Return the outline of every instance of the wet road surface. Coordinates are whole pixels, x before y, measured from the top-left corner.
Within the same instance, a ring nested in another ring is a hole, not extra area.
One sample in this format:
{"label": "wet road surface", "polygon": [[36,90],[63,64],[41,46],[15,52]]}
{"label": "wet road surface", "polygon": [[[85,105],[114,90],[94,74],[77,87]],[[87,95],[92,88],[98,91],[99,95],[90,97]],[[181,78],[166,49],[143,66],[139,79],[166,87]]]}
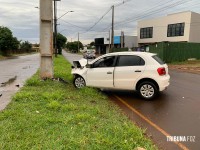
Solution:
{"label": "wet road surface", "polygon": [[36,72],[39,67],[40,61],[39,54],[32,54],[34,55],[29,55],[16,57],[12,59],[9,59],[0,61],[0,95],[3,94],[0,97],[0,110],[3,110],[7,105],[10,101],[11,97],[19,88],[23,86],[24,81],[30,77]]}
{"label": "wet road surface", "polygon": [[72,64],[73,64],[73,61],[79,60],[83,58],[83,56],[81,55],[79,55],[75,53],[67,53],[67,52],[63,50],[62,53],[65,58]]}
{"label": "wet road surface", "polygon": [[[120,107],[129,118],[133,120],[134,123],[143,128],[147,130],[147,134],[153,140],[160,149],[173,150],[187,149],[196,150],[200,150],[200,86],[200,75],[175,71],[170,70],[171,79],[170,84],[167,90],[161,93],[158,97],[151,101],[146,101],[140,98],[136,92],[128,91],[105,91],[105,94],[107,94],[113,102],[119,105]],[[187,138],[185,142],[179,142],[167,141],[167,136],[179,136]],[[73,54],[64,54],[70,58],[70,60],[77,60],[78,57]]]}
{"label": "wet road surface", "polygon": [[[187,148],[193,150],[200,150],[200,87],[200,75],[188,73],[179,72],[170,70],[171,79],[169,88],[165,91],[160,94],[157,98],[151,101],[145,101],[140,98],[136,93],[129,91],[130,92],[114,91],[105,91],[111,98],[115,102],[119,105],[132,120],[142,127],[147,128],[147,133],[152,136],[152,138],[159,147],[163,149],[171,149],[175,150]],[[180,142],[181,144],[176,143],[167,141],[167,136],[180,136],[188,138],[186,142]],[[146,118],[142,118],[140,114],[141,114]],[[138,114],[135,110],[139,112]],[[146,121],[149,120],[150,122]]]}

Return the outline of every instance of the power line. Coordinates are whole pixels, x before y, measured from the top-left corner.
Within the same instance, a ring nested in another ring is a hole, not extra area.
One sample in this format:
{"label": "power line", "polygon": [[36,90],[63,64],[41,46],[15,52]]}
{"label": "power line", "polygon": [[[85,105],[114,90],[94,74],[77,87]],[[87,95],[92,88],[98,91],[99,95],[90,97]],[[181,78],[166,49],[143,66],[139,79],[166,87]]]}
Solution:
{"label": "power line", "polygon": [[[83,34],[86,33],[95,27],[105,16],[109,13],[113,6],[109,8],[108,11],[106,11],[100,19],[96,22],[95,22],[93,26],[92,26],[87,30],[85,30],[87,31],[79,34]],[[123,2],[118,4],[114,5],[114,7],[118,7],[132,0],[123,0]]]}
{"label": "power line", "polygon": [[142,19],[154,14],[161,12],[170,8],[171,8],[181,5],[190,1],[192,0],[182,0],[177,2],[176,2],[166,6],[160,8],[156,10],[154,10],[150,12],[149,12],[146,14],[138,15],[131,19],[127,19],[118,23],[116,23],[116,26],[120,26],[118,25],[128,23],[139,20],[140,19]]}
{"label": "power line", "polygon": [[[136,18],[126,21],[122,22],[124,25],[124,23],[129,22],[135,21],[140,19],[143,18],[144,18],[150,15],[157,13],[161,11],[166,10],[169,8],[174,8],[172,7],[178,6],[182,4],[190,1],[191,0],[187,0],[183,1],[178,1],[169,5],[162,7],[156,10],[153,9],[156,8],[160,6],[161,5],[163,4],[160,3],[154,7],[147,10],[144,12],[148,12],[147,14],[146,14],[139,16],[139,14]],[[109,26],[102,30],[103,31],[104,31],[111,27],[110,24]],[[168,1],[167,3],[171,2],[172,1]],[[120,23],[117,24],[121,24],[121,21]],[[154,10],[152,11],[149,10]],[[148,11],[150,11],[149,13]]]}
{"label": "power line", "polygon": [[[178,1],[174,3],[167,5],[155,10],[155,8],[159,7],[164,4],[160,3],[157,5],[143,12],[148,12],[145,14],[146,13],[139,14],[133,17],[125,19],[124,21],[119,22],[115,24],[115,26],[119,26],[124,24],[136,21],[147,17],[148,16],[161,12],[170,8],[172,8],[188,2],[192,0],[186,0],[182,1],[183,0],[179,1]],[[105,30],[106,30],[112,26],[108,26],[110,27],[105,28]],[[166,2],[165,3],[165,4],[170,2],[172,1],[168,1]],[[151,10],[153,11],[150,11]]]}
{"label": "power line", "polygon": [[[166,2],[161,1],[155,6],[146,10],[139,14],[138,15],[142,15],[150,12],[153,10],[154,10],[158,7],[160,7],[167,4],[171,2],[171,0],[170,0]],[[124,20],[127,20],[131,19],[135,17],[135,15],[133,15],[133,16],[126,19]],[[120,21],[123,22],[125,21]],[[119,21],[119,23],[120,23],[120,22]],[[136,16],[137,16],[137,15],[136,15]]]}
{"label": "power line", "polygon": [[66,21],[62,19],[59,19],[62,21],[67,24],[69,24],[75,27],[86,30],[85,28],[79,26]]}
{"label": "power line", "polygon": [[[89,31],[95,27],[105,16],[109,13],[112,8],[112,7],[107,10],[109,11],[106,11],[100,19],[96,22],[94,22],[96,23],[92,26],[87,30],[85,30],[87,31],[83,33],[85,33]],[[130,0],[123,0],[123,2],[115,5],[113,5],[117,7],[120,6],[129,1],[132,1]],[[82,32],[81,34],[83,34]]]}
{"label": "power line", "polygon": [[[83,33],[85,33],[89,31],[95,27],[106,15],[110,12],[111,8],[109,8],[102,16],[98,21],[93,24],[95,25],[92,25],[88,30],[87,28],[86,32]],[[83,34],[82,32],[81,34]]]}
{"label": "power line", "polygon": [[114,5],[114,7],[118,7],[132,0],[122,0],[124,1],[118,4]]}
{"label": "power line", "polygon": [[[136,21],[149,16],[166,10],[170,9],[188,2],[192,0],[185,0],[179,1],[181,0],[174,2],[176,1],[169,0],[171,1],[164,2],[163,4],[163,1],[158,3],[157,4],[157,5],[149,9],[148,9],[142,13],[135,16],[130,17],[124,20],[117,23],[116,22],[116,26],[118,26],[118,27],[123,25],[124,24]],[[92,30],[105,16],[109,13],[111,9],[110,9],[96,22],[94,22],[96,23],[84,32],[81,34],[88,33],[86,32],[92,31]],[[128,0],[126,1],[122,1],[124,2],[115,5],[116,7],[120,6],[129,1],[130,1],[132,0]],[[103,34],[102,30],[103,31],[104,31],[110,28],[112,26],[110,25],[105,28],[101,30],[98,31],[101,32]],[[98,33],[96,36],[99,35]],[[159,9],[154,9],[157,8]],[[93,34],[95,34],[94,32]],[[167,4],[169,5],[166,5]]]}
{"label": "power line", "polygon": [[[162,1],[158,3],[159,4],[151,8],[146,10],[146,11],[143,11],[144,14],[144,12],[148,12],[148,11],[153,10],[158,7],[163,5],[164,4],[161,5]],[[108,26],[101,31],[103,31],[107,30],[112,27],[111,26],[110,24],[109,26]],[[165,2],[165,4],[171,2],[171,0],[167,2]],[[130,17],[128,18],[125,20],[130,19]],[[123,22],[125,21],[120,21]],[[139,15],[141,15],[140,13]],[[131,0],[129,0],[129,1],[130,1]],[[132,18],[132,17],[131,16],[131,18]],[[119,23],[120,23],[120,22],[119,21]],[[117,22],[117,24],[118,24],[118,23]],[[116,24],[115,23],[115,25],[116,25]]]}

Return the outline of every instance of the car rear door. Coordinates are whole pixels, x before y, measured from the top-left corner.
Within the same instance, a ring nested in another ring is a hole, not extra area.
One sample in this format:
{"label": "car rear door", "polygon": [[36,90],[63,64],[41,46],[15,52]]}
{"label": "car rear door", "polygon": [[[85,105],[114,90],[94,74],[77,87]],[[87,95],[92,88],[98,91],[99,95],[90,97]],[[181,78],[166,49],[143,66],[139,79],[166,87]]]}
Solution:
{"label": "car rear door", "polygon": [[145,63],[144,59],[139,56],[133,55],[124,55],[122,56],[118,56],[117,63],[114,72],[114,87],[117,89],[123,89],[130,90],[134,90],[135,86],[136,83],[135,83],[138,78],[142,75],[145,70]]}
{"label": "car rear door", "polygon": [[113,76],[114,70],[115,56],[107,56],[98,60],[92,64],[92,68],[90,68],[88,69],[86,77],[87,77],[87,86],[97,87],[102,88],[113,88]]}

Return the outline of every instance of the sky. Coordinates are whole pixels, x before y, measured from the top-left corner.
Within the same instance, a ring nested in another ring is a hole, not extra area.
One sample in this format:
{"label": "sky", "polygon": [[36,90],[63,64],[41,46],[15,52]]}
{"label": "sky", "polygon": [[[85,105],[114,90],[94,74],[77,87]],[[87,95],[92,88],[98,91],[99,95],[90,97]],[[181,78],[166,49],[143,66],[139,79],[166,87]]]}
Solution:
{"label": "sky", "polygon": [[[58,32],[66,36],[69,42],[78,40],[78,32],[80,36],[80,41],[85,44],[88,44],[96,38],[105,37],[109,37],[109,31],[111,28],[112,19],[112,15],[111,6],[115,5],[114,6],[114,24],[115,36],[119,36],[123,30],[126,36],[127,35],[137,36],[137,21],[146,19],[150,19],[165,16],[169,14],[185,11],[192,11],[200,14],[200,0],[133,0],[62,0],[57,3],[57,14],[58,18],[64,14],[68,13],[62,17],[58,21]],[[14,36],[23,41],[28,41],[32,43],[39,43],[39,0],[0,0],[0,26],[8,27],[12,31]],[[74,11],[72,12],[66,13],[69,11]]]}

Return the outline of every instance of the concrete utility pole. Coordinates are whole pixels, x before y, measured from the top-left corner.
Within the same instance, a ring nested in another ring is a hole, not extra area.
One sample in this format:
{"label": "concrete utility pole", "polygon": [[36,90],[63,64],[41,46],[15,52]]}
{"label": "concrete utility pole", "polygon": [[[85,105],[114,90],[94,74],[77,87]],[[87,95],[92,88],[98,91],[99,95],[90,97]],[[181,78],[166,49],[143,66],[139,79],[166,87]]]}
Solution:
{"label": "concrete utility pole", "polygon": [[121,48],[124,48],[124,31],[121,31]]}
{"label": "concrete utility pole", "polygon": [[[111,49],[114,48],[114,5],[112,6],[112,31],[111,31],[112,33],[111,33]],[[112,51],[112,50],[111,50]]]}
{"label": "concrete utility pole", "polygon": [[79,46],[80,48],[79,41],[79,31],[78,34],[78,53],[79,51]]}
{"label": "concrete utility pole", "polygon": [[53,35],[52,31],[53,27],[52,28],[53,13],[52,0],[40,0],[40,51],[41,57],[40,72],[40,76],[42,79],[47,78],[53,78],[53,56],[52,58],[53,52]]}
{"label": "concrete utility pole", "polygon": [[111,41],[110,43],[111,39],[110,30],[109,31],[109,52],[111,52]]}

